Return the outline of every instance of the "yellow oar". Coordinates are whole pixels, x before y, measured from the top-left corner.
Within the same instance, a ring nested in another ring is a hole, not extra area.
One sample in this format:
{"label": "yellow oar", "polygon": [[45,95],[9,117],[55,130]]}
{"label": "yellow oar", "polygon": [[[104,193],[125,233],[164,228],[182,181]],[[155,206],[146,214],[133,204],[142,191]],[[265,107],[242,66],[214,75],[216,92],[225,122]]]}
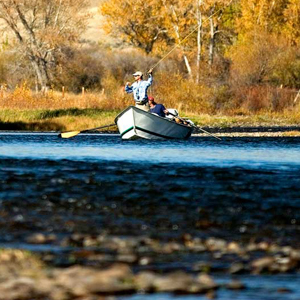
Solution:
{"label": "yellow oar", "polygon": [[59,137],[64,138],[70,138],[75,136],[79,134],[80,133],[86,132],[94,130],[101,129],[109,127],[116,126],[116,124],[114,123],[112,124],[106,125],[94,128],[84,130],[80,131],[73,131],[63,132],[58,135]]}

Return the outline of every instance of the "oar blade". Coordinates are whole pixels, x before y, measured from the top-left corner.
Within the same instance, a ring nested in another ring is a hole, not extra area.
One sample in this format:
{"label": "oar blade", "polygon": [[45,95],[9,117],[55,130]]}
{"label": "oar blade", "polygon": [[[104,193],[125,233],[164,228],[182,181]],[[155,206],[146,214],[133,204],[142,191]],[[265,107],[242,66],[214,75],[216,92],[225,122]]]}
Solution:
{"label": "oar blade", "polygon": [[64,138],[70,138],[75,136],[79,134],[81,131],[70,131],[68,132],[63,132],[59,134],[59,137]]}

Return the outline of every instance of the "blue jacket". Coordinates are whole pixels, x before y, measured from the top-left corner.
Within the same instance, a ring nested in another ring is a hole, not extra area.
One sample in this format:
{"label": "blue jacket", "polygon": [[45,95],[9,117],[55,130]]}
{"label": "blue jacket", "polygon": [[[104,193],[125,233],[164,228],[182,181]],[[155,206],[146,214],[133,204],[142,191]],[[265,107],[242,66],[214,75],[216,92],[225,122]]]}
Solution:
{"label": "blue jacket", "polygon": [[156,104],[154,108],[150,108],[150,112],[153,113],[154,113],[162,117],[165,117],[165,112],[163,111],[167,109],[163,106],[165,105],[160,104]]}
{"label": "blue jacket", "polygon": [[153,81],[153,78],[151,74],[149,74],[149,77],[147,81],[146,80],[138,81],[134,82],[131,86],[126,85],[125,88],[125,92],[129,93],[133,93],[134,99],[137,102],[146,100],[148,98],[147,91],[147,90],[151,85]]}

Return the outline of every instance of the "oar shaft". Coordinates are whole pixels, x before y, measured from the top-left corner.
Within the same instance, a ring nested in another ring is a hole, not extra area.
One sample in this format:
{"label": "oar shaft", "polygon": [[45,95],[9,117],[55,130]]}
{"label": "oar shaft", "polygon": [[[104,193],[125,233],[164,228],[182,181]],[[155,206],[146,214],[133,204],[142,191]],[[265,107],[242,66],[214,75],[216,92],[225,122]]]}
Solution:
{"label": "oar shaft", "polygon": [[200,127],[196,126],[194,126],[195,128],[200,130],[205,133],[211,136],[217,138],[215,139],[221,140],[221,138],[216,136],[217,135],[214,135],[211,133],[205,130]]}
{"label": "oar shaft", "polygon": [[81,132],[86,132],[99,129],[103,129],[109,127],[116,126],[115,122],[114,124],[113,122],[112,124],[101,126],[95,128],[87,129],[79,132],[83,133]]}
{"label": "oar shaft", "polygon": [[[222,139],[213,134],[205,130],[198,126],[192,125],[190,124],[192,127],[201,131],[219,140],[220,140]],[[170,114],[176,118],[177,118],[182,121],[185,122],[187,121],[169,112],[169,114]]]}
{"label": "oar shaft", "polygon": [[81,133],[95,130],[100,129],[106,128],[117,125],[114,123],[112,124],[101,126],[94,128],[88,129],[81,131],[75,131],[63,132],[59,134],[59,137],[64,138],[70,138],[75,136]]}

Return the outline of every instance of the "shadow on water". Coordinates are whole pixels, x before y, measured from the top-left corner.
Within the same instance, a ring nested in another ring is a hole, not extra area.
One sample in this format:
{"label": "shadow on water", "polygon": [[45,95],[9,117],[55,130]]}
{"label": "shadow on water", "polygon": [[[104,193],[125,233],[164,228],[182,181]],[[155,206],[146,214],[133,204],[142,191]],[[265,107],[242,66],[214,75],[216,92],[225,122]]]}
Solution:
{"label": "shadow on water", "polygon": [[0,130],[9,130],[16,131],[20,130],[29,131],[64,131],[66,127],[61,124],[54,122],[42,122],[44,123],[36,122],[27,122],[29,123],[21,122],[1,122],[0,120]]}
{"label": "shadow on water", "polygon": [[[68,109],[63,109],[47,110],[40,112],[38,116],[36,117],[39,119],[45,119],[61,117],[68,116],[89,116],[92,114],[94,115],[98,110],[92,109],[82,109],[74,108],[70,108]],[[103,110],[99,110],[99,112],[100,113]]]}
{"label": "shadow on water", "polygon": [[[299,243],[299,228],[295,220],[300,219],[300,181],[294,170],[251,170],[239,167],[205,167],[197,166],[141,163],[137,164],[124,162],[76,162],[64,159],[59,161],[20,159],[1,159],[1,181],[0,198],[2,199],[1,207],[7,214],[7,218],[0,228],[5,237],[18,224],[14,222],[15,208],[23,217],[20,227],[20,233],[34,225],[31,220],[38,220],[42,214],[43,223],[39,223],[39,230],[46,231],[49,226],[58,232],[65,233],[70,231],[64,222],[71,217],[74,223],[71,231],[99,234],[105,229],[112,234],[139,235],[143,226],[147,226],[147,233],[160,238],[172,238],[187,233],[204,238],[211,234],[221,237],[249,239],[253,237],[271,239],[275,239],[279,242]],[[55,219],[60,214],[60,220]]]}
{"label": "shadow on water", "polygon": [[40,112],[37,116],[37,118],[42,120],[44,119],[48,119],[61,117],[68,116],[79,116],[94,117],[98,115],[101,116],[108,114],[116,115],[120,112],[118,110],[114,111],[110,111],[108,112],[102,109],[90,108],[83,109],[75,108],[70,108],[66,109],[63,109],[47,110]]}

